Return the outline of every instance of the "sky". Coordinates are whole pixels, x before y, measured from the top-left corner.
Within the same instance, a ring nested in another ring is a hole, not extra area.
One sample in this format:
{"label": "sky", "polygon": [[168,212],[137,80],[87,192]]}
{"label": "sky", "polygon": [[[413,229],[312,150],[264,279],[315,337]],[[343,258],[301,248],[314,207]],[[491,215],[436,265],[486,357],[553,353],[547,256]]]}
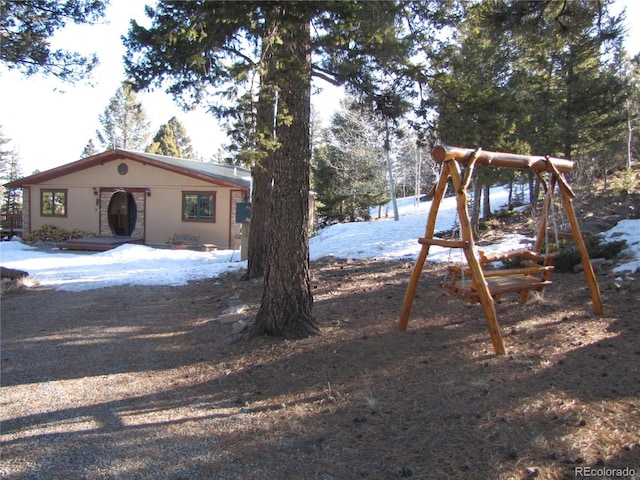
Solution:
{"label": "sky", "polygon": [[[62,251],[56,248],[45,249],[32,247],[16,240],[8,242],[0,242],[0,265],[29,272],[31,281],[45,287],[68,291],[81,291],[123,285],[185,285],[190,281],[217,277],[223,273],[246,268],[246,262],[239,261],[239,251],[224,250],[209,252],[157,249],[141,245],[124,245],[106,252],[94,253]],[[426,219],[432,202],[415,203],[412,197],[398,200],[400,217],[397,222],[389,218],[374,221],[338,224],[322,229],[319,234],[310,239],[310,256],[312,260],[327,257],[343,260],[371,259],[415,261],[421,248],[416,239],[424,235]],[[629,247],[620,256],[625,262],[615,269],[621,273],[625,271],[634,272],[640,269],[640,220],[624,220],[602,236],[607,240],[626,240]],[[449,197],[442,200],[435,231],[451,230],[455,219],[455,197]],[[485,253],[509,251],[532,243],[533,239],[518,235],[509,235],[500,243],[481,247]],[[430,250],[428,261],[465,264],[461,251],[434,246]],[[491,191],[492,208],[498,209],[507,203],[508,193],[505,188],[497,187]],[[407,269],[407,282],[411,273]]]}
{"label": "sky", "polygon": [[[87,84],[67,85],[54,78],[38,76],[26,78],[16,71],[7,71],[6,66],[0,65],[0,124],[5,137],[12,141],[9,145],[19,156],[23,175],[29,175],[36,170],[44,171],[79,159],[85,146],[100,126],[98,118],[125,77],[121,58],[126,53],[120,37],[127,34],[130,19],[134,18],[143,25],[148,24],[143,7],[151,0],[112,0],[102,24],[95,26],[81,26],[71,25],[56,34],[53,40],[54,47],[65,48],[84,54],[97,53],[101,63],[93,73],[92,86]],[[217,121],[202,108],[185,114],[174,102],[170,96],[161,91],[138,94],[150,121],[152,135],[172,117],[176,116],[185,127],[196,152],[206,160],[212,159],[227,141]],[[640,51],[640,28],[631,21],[640,17],[640,3],[636,0],[617,0],[616,6],[625,6],[627,10],[627,49],[632,55]],[[342,91],[323,82],[316,85],[322,89],[322,93],[314,95],[313,104],[325,122],[339,104]]]}

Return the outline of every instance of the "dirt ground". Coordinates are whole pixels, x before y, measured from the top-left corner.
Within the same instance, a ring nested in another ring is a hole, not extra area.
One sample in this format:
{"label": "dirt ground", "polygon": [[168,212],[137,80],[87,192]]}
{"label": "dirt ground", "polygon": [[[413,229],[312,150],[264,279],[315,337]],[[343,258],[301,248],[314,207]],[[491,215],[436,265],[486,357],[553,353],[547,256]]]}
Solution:
{"label": "dirt ground", "polygon": [[423,479],[499,479],[640,478],[640,295],[636,274],[619,279],[605,271],[598,276],[605,314],[596,316],[583,274],[554,274],[552,285],[522,306],[515,294],[503,298],[496,307],[508,354],[495,356],[481,308],[446,295],[436,284],[444,278],[445,266],[428,264],[422,275],[407,332],[396,329],[412,263],[324,259],[313,263],[314,312],[322,335],[296,342],[264,337],[234,343],[236,324],[224,322],[230,306],[241,304],[248,319],[259,308],[261,284],[239,281],[239,273],[178,287],[117,287],[76,293],[37,288],[13,288],[2,293],[2,368],[0,477],[15,479],[148,479],[389,479],[409,477]]}

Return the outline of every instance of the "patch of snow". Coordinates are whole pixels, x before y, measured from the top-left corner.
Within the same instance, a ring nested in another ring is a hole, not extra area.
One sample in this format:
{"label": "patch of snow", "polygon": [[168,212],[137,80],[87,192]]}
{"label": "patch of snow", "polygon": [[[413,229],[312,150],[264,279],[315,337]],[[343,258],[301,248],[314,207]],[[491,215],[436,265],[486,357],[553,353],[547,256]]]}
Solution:
{"label": "patch of snow", "polygon": [[[216,277],[226,272],[246,268],[246,262],[237,261],[238,253],[230,250],[219,250],[211,252],[159,249],[133,244],[123,245],[112,250],[95,254],[64,252],[57,250],[46,252],[18,241],[0,242],[0,266],[26,271],[42,285],[70,291],[79,291],[119,285],[184,285],[190,281]],[[389,218],[364,222],[338,224],[322,229],[318,235],[310,239],[310,259],[315,260],[328,255],[338,259],[352,259],[415,260],[421,250],[416,238],[424,236],[427,218],[432,202],[415,203],[413,196],[398,200],[400,218],[397,222]],[[625,255],[625,262],[616,268],[616,272],[635,271],[640,268],[640,220],[624,220],[602,236],[607,240],[626,239],[628,246]],[[456,217],[455,197],[442,199],[435,231],[449,231],[454,225]],[[533,241],[521,235],[509,235],[498,244],[478,247],[486,253],[513,250]],[[440,247],[431,247],[428,260],[432,262],[463,262],[460,252]],[[506,205],[508,192],[505,188],[493,188],[491,194],[492,207],[496,210]]]}

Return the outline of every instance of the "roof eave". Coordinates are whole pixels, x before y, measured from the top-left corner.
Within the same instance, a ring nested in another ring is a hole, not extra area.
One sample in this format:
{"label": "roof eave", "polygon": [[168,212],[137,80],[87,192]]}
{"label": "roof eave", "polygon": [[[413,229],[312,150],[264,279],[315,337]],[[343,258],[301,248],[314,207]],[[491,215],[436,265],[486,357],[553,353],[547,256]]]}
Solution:
{"label": "roof eave", "polygon": [[236,183],[235,179],[230,179],[204,173],[163,162],[126,150],[115,149],[117,150],[107,151],[58,167],[42,172],[38,173],[4,184],[4,188],[20,188],[29,185],[39,184],[55,178],[111,161],[124,158],[141,163],[144,165],[148,164],[169,171],[180,174],[219,186],[234,188],[242,188],[248,190],[250,186],[247,180],[239,178]]}

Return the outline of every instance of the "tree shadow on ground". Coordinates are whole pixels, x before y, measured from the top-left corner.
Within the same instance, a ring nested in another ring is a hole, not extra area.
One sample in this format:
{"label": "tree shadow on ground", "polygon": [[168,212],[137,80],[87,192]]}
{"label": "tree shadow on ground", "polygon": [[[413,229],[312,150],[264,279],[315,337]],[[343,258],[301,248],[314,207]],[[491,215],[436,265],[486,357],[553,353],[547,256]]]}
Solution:
{"label": "tree shadow on ground", "polygon": [[[211,321],[193,328],[191,316],[179,317],[144,337],[147,347],[135,340],[118,341],[116,334],[109,344],[115,350],[153,352],[147,372],[142,363],[103,370],[90,367],[42,383],[39,395],[51,397],[51,407],[3,421],[3,462],[13,468],[11,478],[57,477],[62,472],[72,477],[97,478],[124,476],[128,478],[402,478],[572,478],[576,466],[640,466],[637,411],[640,376],[637,359],[638,324],[631,315],[636,308],[613,297],[605,303],[605,316],[597,317],[590,312],[589,297],[573,277],[559,277],[558,288],[524,306],[506,298],[497,308],[510,355],[494,356],[480,307],[462,304],[432,288],[432,278],[422,283],[407,332],[397,332],[397,320],[410,270],[404,263],[329,262],[314,272],[315,310],[323,336],[303,341],[284,341],[261,337],[237,345],[226,342],[230,327]],[[98,392],[95,398],[80,395],[57,408],[55,394],[80,383],[84,374],[94,379]],[[14,403],[29,392],[28,386],[16,378]],[[178,352],[164,364],[158,352]],[[154,382],[135,381],[148,374],[158,376]],[[171,332],[190,331],[187,335],[166,338]],[[207,285],[208,303],[217,294]],[[575,292],[569,299],[563,292]]]}

